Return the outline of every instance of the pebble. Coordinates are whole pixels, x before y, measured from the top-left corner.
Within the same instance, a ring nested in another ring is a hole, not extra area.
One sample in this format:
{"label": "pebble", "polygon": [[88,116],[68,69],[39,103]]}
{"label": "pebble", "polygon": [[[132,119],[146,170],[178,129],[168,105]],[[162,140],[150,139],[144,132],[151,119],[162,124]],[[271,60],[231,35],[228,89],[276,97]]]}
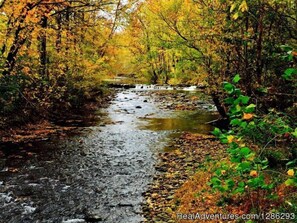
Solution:
{"label": "pebble", "polygon": [[[196,172],[197,168],[204,160],[208,153],[215,156],[225,149],[218,149],[218,145],[222,146],[213,140],[209,140],[212,136],[198,136],[195,139],[195,134],[185,133],[179,138],[174,139],[171,143],[175,145],[179,149],[168,153],[158,153],[160,162],[155,165],[156,170],[159,171],[153,178],[153,182],[149,187],[148,191],[143,194],[147,203],[143,204],[143,208],[144,216],[148,222],[176,222],[173,214],[178,208],[176,200],[175,193],[185,182],[188,179]],[[217,143],[214,147],[212,143]]]}
{"label": "pebble", "polygon": [[85,219],[71,219],[67,220],[63,220],[62,223],[85,223],[86,222]]}
{"label": "pebble", "polygon": [[35,212],[36,208],[34,207],[28,206],[24,206],[24,210],[22,214],[31,214]]}
{"label": "pebble", "polygon": [[99,210],[93,209],[95,210],[86,210],[85,215],[85,219],[88,221],[102,221],[104,220],[102,216],[101,217],[101,212]]}

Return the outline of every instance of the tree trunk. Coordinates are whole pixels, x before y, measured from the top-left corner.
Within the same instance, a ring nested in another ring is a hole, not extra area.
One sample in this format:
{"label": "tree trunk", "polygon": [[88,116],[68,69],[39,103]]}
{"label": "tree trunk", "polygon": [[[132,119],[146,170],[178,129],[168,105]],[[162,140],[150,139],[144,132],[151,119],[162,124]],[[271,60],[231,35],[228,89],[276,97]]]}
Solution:
{"label": "tree trunk", "polygon": [[65,69],[66,74],[69,70],[69,51],[71,42],[70,39],[71,38],[70,35],[71,30],[70,25],[70,12],[71,14],[70,6],[68,6],[66,10],[66,17],[65,15],[66,23],[66,41],[65,52],[67,59],[67,60],[66,64]]}
{"label": "tree trunk", "polygon": [[16,57],[20,49],[25,42],[27,38],[25,37],[28,35],[23,34],[21,38],[20,33],[22,30],[23,29],[19,26],[16,31],[15,33],[14,40],[10,48],[4,64],[4,71],[2,72],[3,76],[9,76],[11,73],[15,65],[17,57],[16,59]]}
{"label": "tree trunk", "polygon": [[61,14],[58,14],[56,17],[57,27],[58,25],[57,30],[56,41],[55,45],[56,43],[56,49],[58,53],[61,51],[61,46],[62,40],[61,42],[62,36],[62,19]]}
{"label": "tree trunk", "polygon": [[220,115],[223,119],[227,119],[228,117],[228,116],[224,107],[221,103],[220,100],[219,96],[215,93],[214,93],[211,95],[214,103]]}
{"label": "tree trunk", "polygon": [[262,73],[262,51],[263,33],[263,25],[264,9],[262,4],[259,12],[258,27],[258,31],[257,48],[256,65],[256,69],[257,81],[260,85],[262,81],[262,79],[261,81]]}
{"label": "tree trunk", "polygon": [[48,79],[47,62],[47,38],[46,34],[47,22],[47,17],[45,16],[43,16],[41,20],[41,27],[42,29],[40,35],[40,69],[40,73],[42,77]]}

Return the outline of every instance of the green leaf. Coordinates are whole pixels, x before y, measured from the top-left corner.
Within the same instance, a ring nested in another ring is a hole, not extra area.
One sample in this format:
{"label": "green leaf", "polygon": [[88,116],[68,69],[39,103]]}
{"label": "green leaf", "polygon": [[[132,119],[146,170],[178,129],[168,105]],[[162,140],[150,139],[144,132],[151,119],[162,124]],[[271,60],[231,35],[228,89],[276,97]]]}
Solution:
{"label": "green leaf", "polygon": [[294,49],[290,46],[286,45],[281,45],[280,48],[287,52],[291,51]]}
{"label": "green leaf", "polygon": [[256,105],[255,104],[251,104],[249,105],[245,108],[245,112],[247,113],[251,113],[255,111]]}
{"label": "green leaf", "polygon": [[241,128],[245,129],[248,125],[248,123],[244,121],[244,123],[243,121],[240,125]]}
{"label": "green leaf", "polygon": [[212,132],[212,134],[218,137],[222,134],[221,130],[219,128],[215,128]]}
{"label": "green leaf", "polygon": [[235,101],[234,98],[230,97],[227,98],[223,101],[227,104],[228,104],[232,105],[234,102]]}
{"label": "green leaf", "polygon": [[293,68],[288,68],[284,73],[283,78],[287,80],[293,79],[292,78],[293,75],[297,75],[297,69]]}
{"label": "green leaf", "polygon": [[238,74],[233,78],[232,82],[236,84],[237,83],[241,80],[241,78],[239,74]]}
{"label": "green leaf", "polygon": [[291,186],[295,185],[295,183],[294,179],[289,179],[285,181],[285,185],[287,186]]}
{"label": "green leaf", "polygon": [[250,98],[251,97],[241,95],[240,97],[239,97],[243,105],[244,104],[245,105],[249,102]]}
{"label": "green leaf", "polygon": [[232,93],[234,91],[234,87],[231,83],[227,82],[224,82],[223,85],[224,90],[228,92],[228,93]]}
{"label": "green leaf", "polygon": [[237,188],[234,192],[236,194],[240,193],[241,194],[245,192],[245,188],[241,187]]}
{"label": "green leaf", "polygon": [[264,165],[268,165],[269,162],[267,158],[263,159],[265,160],[261,160],[261,164]]}
{"label": "green leaf", "polygon": [[[240,89],[239,88],[235,88],[234,90],[234,94],[237,96],[240,96],[242,93]],[[233,92],[232,91],[232,93],[233,93]]]}
{"label": "green leaf", "polygon": [[214,176],[211,180],[211,183],[214,185],[221,185],[221,180],[219,178],[215,177]]}
{"label": "green leaf", "polygon": [[231,179],[227,179],[229,180],[226,180],[226,184],[228,185],[228,189],[229,187],[230,189],[234,187],[235,186],[235,182]]}
{"label": "green leaf", "polygon": [[240,92],[240,96],[234,101],[234,105],[235,104],[243,103],[241,104],[245,105],[249,102],[250,98],[250,97],[242,95],[241,94]]}
{"label": "green leaf", "polygon": [[239,117],[236,115],[242,111],[242,107],[239,105],[235,105],[237,106],[232,106],[229,111],[229,113],[232,115],[230,116]]}
{"label": "green leaf", "polygon": [[288,68],[285,72],[286,76],[287,75],[297,74],[297,69],[293,68]]}
{"label": "green leaf", "polygon": [[228,144],[228,140],[226,138],[222,138],[221,140],[220,138],[221,143],[226,144]]}
{"label": "green leaf", "polygon": [[215,172],[215,173],[217,176],[221,176],[222,174],[221,169],[217,169]]}
{"label": "green leaf", "polygon": [[239,182],[238,185],[238,187],[245,187],[245,183],[243,182]]}
{"label": "green leaf", "polygon": [[268,190],[269,188],[270,190],[274,188],[276,186],[272,183],[267,185],[268,186]]}
{"label": "green leaf", "polygon": [[237,170],[240,171],[245,172],[250,170],[251,168],[251,163],[249,162],[243,162],[239,164],[238,163]]}
{"label": "green leaf", "polygon": [[238,112],[242,111],[242,107],[240,105],[236,105],[236,111]]}
{"label": "green leaf", "polygon": [[294,161],[291,161],[287,163],[286,162],[286,166],[290,167],[291,166],[296,164],[296,160],[292,160]]}
{"label": "green leaf", "polygon": [[262,187],[264,185],[265,185],[264,179],[263,176],[260,176],[249,180],[248,183],[248,185],[255,188]]}
{"label": "green leaf", "polygon": [[262,93],[268,93],[268,88],[262,87],[261,87],[256,90]]}
{"label": "green leaf", "polygon": [[240,149],[240,154],[243,156],[248,156],[246,155],[250,154],[251,150],[247,147],[244,147]]}
{"label": "green leaf", "polygon": [[234,119],[229,123],[234,126],[238,126],[243,122],[239,119]]}

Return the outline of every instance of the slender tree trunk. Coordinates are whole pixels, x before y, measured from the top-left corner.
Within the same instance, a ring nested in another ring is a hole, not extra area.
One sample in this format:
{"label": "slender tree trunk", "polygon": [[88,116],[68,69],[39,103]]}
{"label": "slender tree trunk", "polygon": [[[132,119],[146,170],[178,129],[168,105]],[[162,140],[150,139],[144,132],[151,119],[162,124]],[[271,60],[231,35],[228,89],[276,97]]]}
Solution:
{"label": "slender tree trunk", "polygon": [[228,116],[224,107],[220,101],[220,97],[215,93],[212,93],[211,95],[214,103],[221,117],[224,119],[228,118]]}
{"label": "slender tree trunk", "polygon": [[262,79],[261,81],[262,73],[262,48],[263,36],[263,25],[264,9],[262,4],[259,13],[258,26],[258,30],[257,47],[256,64],[256,69],[257,81],[260,85],[262,81]]}
{"label": "slender tree trunk", "polygon": [[[17,26],[15,31],[14,34],[14,38],[11,46],[9,50],[6,58],[4,64],[4,71],[2,72],[3,76],[9,76],[13,70],[15,66],[17,58],[17,55],[22,46],[24,45],[29,35],[33,30],[35,28],[29,27],[25,27],[23,26],[26,18],[28,14],[28,12],[41,3],[42,0],[38,0],[38,1],[33,4],[34,3],[27,3],[23,9],[22,9],[20,17],[16,19],[16,21],[19,25]],[[1,49],[2,53],[6,52],[6,46],[2,46],[4,47]],[[3,7],[5,2],[4,0],[1,6],[2,7]]]}
{"label": "slender tree trunk", "polygon": [[47,62],[47,37],[46,33],[47,23],[47,17],[45,16],[43,16],[41,20],[41,27],[42,29],[40,33],[40,52],[40,73],[42,77],[48,79]]}
{"label": "slender tree trunk", "polygon": [[67,73],[69,71],[69,67],[68,63],[69,59],[69,51],[71,42],[70,39],[70,31],[71,33],[70,26],[70,6],[68,6],[66,10],[66,17],[65,15],[66,23],[66,44],[65,49],[66,57],[68,57],[67,60],[66,64],[66,68],[65,72]]}
{"label": "slender tree trunk", "polygon": [[153,73],[151,80],[152,84],[157,84],[158,80],[158,76],[154,68],[152,70],[152,75]]}
{"label": "slender tree trunk", "polygon": [[19,26],[15,32],[14,41],[11,46],[8,53],[5,61],[4,66],[3,76],[9,76],[14,68],[16,61],[17,57],[16,59],[18,53],[20,49],[24,44],[26,40],[27,39],[25,34],[24,33],[21,37],[20,33],[22,30],[23,29]]}
{"label": "slender tree trunk", "polygon": [[[252,79],[250,69],[249,60],[248,45],[247,40],[244,44],[244,72],[245,76],[244,78],[244,82],[246,85],[246,91],[248,95],[251,95],[251,91],[252,91],[251,87]],[[245,26],[245,33],[247,33],[249,29],[249,19],[250,18],[246,17]]]}
{"label": "slender tree trunk", "polygon": [[[7,55],[4,65],[4,71],[2,72],[3,76],[9,76],[11,73],[15,65],[16,61],[16,57],[18,53],[18,52],[24,43],[25,43],[27,36],[26,34],[21,34],[21,32],[24,28],[21,25],[25,20],[28,11],[26,7],[23,10],[23,15],[19,17],[19,21],[18,19],[19,24],[14,34],[14,39],[12,44]],[[4,46],[3,45],[2,52],[3,54],[6,50],[6,47]]]}
{"label": "slender tree trunk", "polygon": [[56,49],[58,53],[61,51],[62,36],[61,32],[62,34],[62,18],[61,14],[59,14],[56,16],[57,28],[56,43],[55,42],[56,46]]}

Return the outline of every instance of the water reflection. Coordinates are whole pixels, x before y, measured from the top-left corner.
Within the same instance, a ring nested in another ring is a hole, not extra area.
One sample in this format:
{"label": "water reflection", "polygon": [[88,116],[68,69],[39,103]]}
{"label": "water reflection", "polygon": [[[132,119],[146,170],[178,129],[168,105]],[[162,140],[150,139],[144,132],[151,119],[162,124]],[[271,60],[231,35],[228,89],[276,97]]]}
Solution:
{"label": "water reflection", "polygon": [[208,122],[218,118],[218,116],[219,115],[208,112],[202,111],[184,111],[177,113],[176,117],[162,118],[145,118],[148,120],[148,124],[140,128],[145,129],[156,131],[177,131],[182,132],[186,131],[194,133],[206,134],[210,134],[208,133],[213,130],[213,126],[206,124]]}

